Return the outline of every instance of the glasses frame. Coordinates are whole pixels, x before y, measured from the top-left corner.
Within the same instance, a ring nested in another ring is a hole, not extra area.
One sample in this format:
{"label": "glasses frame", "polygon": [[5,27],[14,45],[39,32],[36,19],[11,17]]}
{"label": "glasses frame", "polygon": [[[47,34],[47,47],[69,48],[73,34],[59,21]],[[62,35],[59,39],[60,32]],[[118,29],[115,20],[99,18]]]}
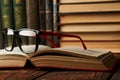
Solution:
{"label": "glasses frame", "polygon": [[3,31],[4,39],[5,41],[4,46],[8,45],[6,44],[7,38],[7,32],[8,30],[12,30],[13,32],[13,39],[11,47],[11,49],[9,50],[5,47],[6,52],[7,51],[13,51],[14,48],[16,44],[15,45],[15,41],[22,52],[27,53],[22,49],[21,44],[22,46],[21,41],[20,34],[19,36],[20,31],[26,30],[35,32],[36,34],[36,39],[35,48],[34,52],[36,52],[38,48],[39,40],[39,31],[37,30],[24,28],[23,29],[15,30],[9,28],[5,28]]}
{"label": "glasses frame", "polygon": [[[46,36],[51,36],[64,37],[71,37],[79,39],[82,44],[83,49],[85,49],[86,51],[87,48],[81,37],[74,35],[69,34],[59,33],[48,32],[35,30],[33,29],[24,28],[22,29],[16,30],[10,29],[13,30],[14,34],[13,35],[12,48],[9,50],[8,50],[5,48],[6,51],[13,51],[14,47],[15,47],[15,43],[14,43],[16,39],[16,41],[19,47],[22,52],[27,53],[22,49],[21,45],[21,41],[19,33],[20,31],[27,30],[34,31],[36,34],[36,40],[35,51],[33,52],[36,52],[38,50],[39,42],[40,39],[45,39],[46,40],[55,48],[60,47],[58,45],[53,42],[55,41],[53,41]],[[3,30],[4,36],[4,40],[6,41],[7,37],[6,38],[7,34],[7,31],[11,28],[6,28]],[[5,43],[6,46],[6,42]]]}

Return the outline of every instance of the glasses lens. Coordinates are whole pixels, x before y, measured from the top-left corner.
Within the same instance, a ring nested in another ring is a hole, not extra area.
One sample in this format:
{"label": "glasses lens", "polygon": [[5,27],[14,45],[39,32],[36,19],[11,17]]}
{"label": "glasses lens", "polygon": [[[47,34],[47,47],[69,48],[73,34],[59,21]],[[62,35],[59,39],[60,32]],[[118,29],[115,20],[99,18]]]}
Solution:
{"label": "glasses lens", "polygon": [[[20,40],[19,39],[21,47],[24,52],[27,53],[31,53],[35,51],[36,47],[36,32],[35,32],[31,30],[23,30],[19,32]],[[32,45],[32,49],[30,48],[29,50],[29,46],[25,46],[28,45]],[[30,49],[31,49],[31,50],[30,51]]]}
{"label": "glasses lens", "polygon": [[9,29],[8,29],[6,34],[5,35],[5,46],[6,50],[11,50],[12,48],[13,41],[13,37],[14,33],[13,30]]}

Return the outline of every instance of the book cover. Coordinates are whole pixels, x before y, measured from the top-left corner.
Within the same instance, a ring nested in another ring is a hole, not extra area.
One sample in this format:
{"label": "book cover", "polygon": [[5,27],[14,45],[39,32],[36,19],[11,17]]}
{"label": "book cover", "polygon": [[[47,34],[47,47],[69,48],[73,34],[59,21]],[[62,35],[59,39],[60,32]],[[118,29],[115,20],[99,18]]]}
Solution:
{"label": "book cover", "polygon": [[104,13],[81,13],[71,14],[61,15],[60,18],[60,24],[70,24],[75,23],[73,24],[78,23],[119,23],[120,21],[120,12],[106,12]]}
{"label": "book cover", "polygon": [[[26,15],[26,5],[25,0],[13,0],[13,5],[14,19],[14,25],[15,29],[18,29],[27,28],[27,24]],[[28,44],[28,40],[26,37],[25,39],[23,35],[21,38],[23,37],[24,39],[25,40],[21,43],[24,44]]]}
{"label": "book cover", "polygon": [[26,5],[25,0],[13,0],[13,4],[14,16],[14,23],[15,29],[27,28],[25,27],[27,27],[26,20]]}
{"label": "book cover", "polygon": [[38,0],[26,0],[26,10],[27,24],[27,28],[35,29],[39,30],[39,19],[38,21],[39,17],[38,11],[39,13],[38,8]]}
{"label": "book cover", "polygon": [[[38,0],[39,12],[39,30],[41,31],[45,31],[46,29],[46,11],[45,13],[46,7],[45,8],[46,4],[45,6],[45,0]],[[42,39],[40,40],[40,44],[42,44],[46,45],[46,41]]]}
{"label": "book cover", "polygon": [[92,3],[86,4],[88,3],[84,4],[80,3],[82,4],[63,4],[59,5],[59,12],[62,13],[75,13],[73,12],[79,13],[83,13],[90,12],[88,13],[93,12],[111,12],[116,11],[117,12],[118,11],[119,13],[120,9],[120,5],[119,7],[120,3],[119,1],[115,2],[111,2],[97,3]]}
{"label": "book cover", "polygon": [[[27,28],[38,30],[39,30],[39,16],[38,11],[39,13],[38,6],[38,0],[26,0],[26,15],[27,19],[26,17],[27,23]],[[35,39],[31,38],[33,39],[29,38],[28,41],[29,41],[28,44],[33,44]]]}
{"label": "book cover", "polygon": [[1,12],[1,22],[2,28],[14,28],[14,24],[13,11],[12,4],[12,0],[0,0],[0,6],[1,10],[0,8]]}
{"label": "book cover", "polygon": [[[7,28],[11,28],[14,29],[14,19],[13,16],[14,18],[13,14],[14,15],[13,11],[13,7],[12,4],[13,0],[0,0],[0,17],[1,29]],[[3,42],[1,41],[2,43],[1,42],[1,47],[3,48],[3,45],[2,44],[4,44],[4,39]],[[2,40],[3,39],[1,31],[0,32],[1,33],[0,35],[1,37],[0,36],[1,39]],[[12,42],[9,38],[9,41],[8,39],[10,45]]]}
{"label": "book cover", "polygon": [[[59,33],[60,28],[59,30],[60,26],[58,25],[59,19],[58,15],[59,11],[58,9],[59,5],[59,0],[53,0],[53,32],[57,33],[58,31]],[[59,46],[59,37],[52,37],[54,38],[54,42]]]}
{"label": "book cover", "polygon": [[[53,32],[53,0],[45,0],[45,11],[46,19],[45,17],[46,25],[45,23],[46,27],[46,30],[45,31],[49,32]],[[52,48],[51,44],[46,41],[46,45],[49,46],[51,46]],[[53,41],[53,37],[51,36],[48,37],[48,38]]]}
{"label": "book cover", "polygon": [[83,24],[79,23],[76,23],[72,24],[73,23],[69,24],[60,25],[60,29],[62,29],[59,31],[64,32],[66,32],[71,33],[69,32],[74,33],[80,33],[81,32],[86,33],[87,32],[89,33],[92,32],[90,33],[95,32],[107,32],[105,33],[109,32],[108,33],[114,32],[115,33],[120,31],[120,23],[81,23]]}
{"label": "book cover", "polygon": [[[2,17],[0,12],[0,49],[4,48],[3,47],[3,45],[4,41],[3,43],[4,39],[3,41],[2,29],[2,22],[1,21]],[[1,12],[1,8],[0,10]]]}
{"label": "book cover", "polygon": [[75,3],[93,3],[96,2],[94,3],[99,2],[110,2],[119,1],[117,0],[60,0],[60,4],[64,4]]}

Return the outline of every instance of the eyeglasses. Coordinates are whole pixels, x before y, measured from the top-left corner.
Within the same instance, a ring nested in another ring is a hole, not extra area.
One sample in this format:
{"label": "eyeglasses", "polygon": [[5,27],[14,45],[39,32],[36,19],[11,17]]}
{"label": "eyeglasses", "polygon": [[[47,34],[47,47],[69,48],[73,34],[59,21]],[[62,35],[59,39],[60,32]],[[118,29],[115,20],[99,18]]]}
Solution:
{"label": "eyeglasses", "polygon": [[[17,47],[16,43],[16,41],[21,51],[25,53],[31,53],[37,51],[39,42],[39,31],[38,30],[28,29],[23,29],[15,30],[7,28],[3,30],[4,36],[5,45],[3,46],[5,46],[5,50],[8,51],[12,51],[13,50],[16,45]],[[30,44],[34,44],[32,49],[30,51],[28,47],[27,49],[28,46],[24,46],[29,44],[28,41],[31,40],[32,40],[32,43]]]}
{"label": "eyeglasses", "polygon": [[[78,38],[82,44],[83,48],[86,49],[87,49],[87,48],[83,41],[81,37],[74,35],[65,34],[59,33],[48,32],[44,32],[32,29],[25,28],[23,29],[15,30],[7,28],[3,30],[4,37],[5,43],[5,50],[8,51],[13,51],[13,50],[16,45],[15,41],[16,43],[17,41],[18,46],[22,52],[27,53],[32,53],[37,51],[39,46],[39,43],[40,39],[44,39],[48,41],[54,48],[58,47],[60,47],[56,45],[52,40],[47,37],[47,36],[51,36],[66,37],[71,37]],[[30,51],[29,48],[30,47],[25,45],[31,45],[27,42],[30,40],[32,40],[33,47]]]}

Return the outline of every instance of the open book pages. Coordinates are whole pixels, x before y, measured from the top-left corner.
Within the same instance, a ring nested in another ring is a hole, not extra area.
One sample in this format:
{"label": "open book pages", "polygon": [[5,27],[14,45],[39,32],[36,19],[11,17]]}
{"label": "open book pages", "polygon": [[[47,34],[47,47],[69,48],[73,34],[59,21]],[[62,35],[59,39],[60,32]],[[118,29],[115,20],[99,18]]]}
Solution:
{"label": "open book pages", "polygon": [[61,55],[65,55],[77,57],[90,58],[94,58],[92,59],[97,58],[101,58],[106,55],[111,54],[111,52],[107,50],[92,49],[90,49],[84,50],[83,48],[74,46],[68,47],[64,47],[60,48],[62,47],[58,48],[51,48],[47,46],[42,47],[44,46],[42,44],[41,46],[40,44],[39,49],[35,54],[34,52],[33,57],[35,55],[45,53],[43,54],[48,53],[46,54],[50,53],[54,53],[58,55],[58,54]]}
{"label": "open book pages", "polygon": [[[112,53],[110,52],[112,51],[107,51],[92,49],[83,50],[85,49],[78,47],[69,47],[55,48],[51,48],[47,46],[41,45],[39,45],[39,48],[37,52],[28,54],[24,53],[21,51],[20,51],[19,47],[15,47],[13,51],[9,52],[4,50],[5,49],[0,50],[0,67],[23,67],[27,64],[29,64],[25,62],[28,60],[33,64],[35,68],[36,67],[40,67],[57,68],[74,69],[93,70],[107,70],[112,69],[116,61],[116,59]],[[25,45],[24,48],[29,51],[35,46],[32,45]]]}

